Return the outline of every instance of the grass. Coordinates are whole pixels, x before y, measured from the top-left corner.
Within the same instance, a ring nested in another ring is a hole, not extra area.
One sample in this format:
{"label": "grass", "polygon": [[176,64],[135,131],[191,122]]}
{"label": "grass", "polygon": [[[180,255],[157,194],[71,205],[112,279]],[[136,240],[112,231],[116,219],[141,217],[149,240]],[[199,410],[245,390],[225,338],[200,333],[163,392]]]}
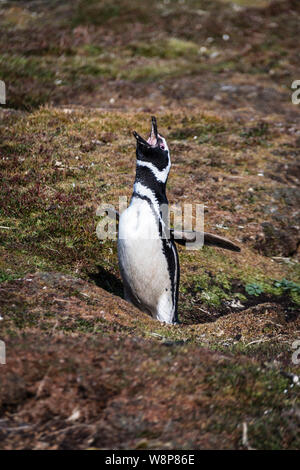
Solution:
{"label": "grass", "polygon": [[199,50],[199,46],[195,43],[191,41],[187,41],[176,38],[171,38],[161,41],[157,41],[150,43],[131,43],[128,47],[129,51],[135,56],[148,57],[152,58],[154,57],[158,57],[162,59],[172,59],[181,57],[185,57],[189,59],[197,57]]}
{"label": "grass", "polygon": [[[247,54],[243,52],[244,43],[242,38],[247,37],[251,43],[257,28],[261,28],[248,12],[235,12],[231,6],[205,0],[186,3],[171,2],[167,3],[155,1],[150,10],[141,2],[136,1],[130,4],[125,0],[119,0],[112,5],[104,0],[88,2],[83,0],[74,4],[56,5],[54,9],[49,9],[45,6],[42,13],[32,14],[30,10],[22,7],[4,7],[1,13],[5,47],[0,48],[0,76],[8,83],[7,105],[19,109],[31,110],[47,103],[62,104],[68,100],[72,102],[82,95],[98,94],[104,80],[124,80],[133,86],[135,82],[165,82],[172,79],[190,77],[211,71],[217,75],[227,72],[266,76],[272,71],[275,81],[290,86],[284,77],[289,73],[293,74],[292,67],[296,52],[291,41],[297,32],[297,21],[284,11],[273,14],[281,27],[275,33],[272,28],[272,10],[266,20],[267,36],[252,44]],[[134,36],[130,31],[130,24],[138,24],[142,26]],[[115,36],[117,45],[109,39],[109,33]],[[16,35],[11,34],[12,27],[16,27]],[[155,31],[161,31],[157,38]],[[101,28],[106,33],[99,34]],[[243,37],[239,34],[243,27]],[[224,41],[224,35],[230,37]]]}
{"label": "grass", "polygon": [[[99,202],[117,203],[117,195],[130,195],[128,184],[133,178],[134,166],[130,155],[135,151],[128,135],[128,128],[139,128],[139,122],[145,122],[146,116],[141,116],[94,112],[86,115],[80,111],[69,114],[50,108],[41,109],[18,119],[14,127],[8,132],[4,122],[1,148],[8,157],[0,163],[3,176],[1,190],[1,224],[12,228],[2,230],[2,246],[10,251],[13,259],[18,257],[26,272],[48,267],[71,273],[78,269],[83,277],[94,268],[94,259],[117,275],[118,271],[115,243],[107,241],[101,244],[96,237],[95,230],[97,223],[96,210]],[[196,298],[200,304],[218,308],[226,301],[253,295],[250,286],[260,286],[258,294],[283,295],[283,287],[274,284],[274,265],[266,259],[255,257],[252,261],[250,253],[233,256],[208,248],[198,253],[181,252],[182,274],[182,301],[188,311],[191,307],[190,300]],[[171,138],[190,143],[192,150],[188,153],[197,155],[198,141],[190,138],[196,133],[208,135],[210,139],[208,146],[220,146],[220,142],[213,142],[217,134],[229,133],[230,121],[202,114],[178,119],[178,113],[162,116],[162,124],[171,128]],[[292,269],[277,266],[277,279],[289,278]],[[257,192],[255,207],[265,202],[265,192]],[[188,274],[188,266],[201,266],[201,274]],[[123,157],[114,165],[114,173],[118,177],[112,179],[111,165],[118,153]],[[118,139],[105,143],[107,133],[118,135]],[[239,282],[244,287],[236,291],[232,286],[233,282]],[[196,159],[198,168],[205,168],[206,163]],[[292,300],[298,301],[296,290],[292,295]],[[131,168],[132,176],[127,176],[126,168]],[[91,143],[100,141],[104,139],[101,146]],[[237,233],[233,227],[232,237]],[[255,144],[259,150],[260,142]],[[208,218],[208,225],[213,221]]]}

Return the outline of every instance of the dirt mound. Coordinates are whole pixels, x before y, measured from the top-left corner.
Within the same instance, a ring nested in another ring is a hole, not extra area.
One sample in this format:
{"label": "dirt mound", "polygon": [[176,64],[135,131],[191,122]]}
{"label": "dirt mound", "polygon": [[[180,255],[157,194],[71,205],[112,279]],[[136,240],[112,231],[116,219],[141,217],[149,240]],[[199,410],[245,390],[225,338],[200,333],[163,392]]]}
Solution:
{"label": "dirt mound", "polygon": [[139,320],[151,324],[156,322],[119,297],[113,295],[103,289],[81,279],[59,273],[42,272],[28,275],[24,278],[12,281],[1,286],[0,308],[4,318],[1,324],[2,332],[6,331],[9,333],[13,330],[25,331],[46,330],[53,333],[57,330],[72,334],[83,332],[98,333],[110,328],[114,330],[123,329],[133,330]]}
{"label": "dirt mound", "polygon": [[[24,332],[48,331],[52,335],[61,333],[73,336],[85,334],[101,334],[113,331],[118,333],[147,336],[163,339],[191,341],[202,334],[204,343],[208,344],[218,339],[229,342],[234,340],[237,336],[244,341],[248,342],[252,340],[261,342],[287,336],[289,340],[296,339],[300,318],[295,309],[290,313],[289,304],[283,305],[277,302],[266,302],[264,296],[259,296],[255,304],[249,308],[242,308],[228,305],[226,313],[217,315],[206,310],[205,321],[200,313],[190,318],[188,322],[174,326],[162,325],[119,297],[87,281],[60,273],[50,272],[39,272],[34,274],[29,274],[24,278],[2,283],[1,288],[0,307],[3,318],[1,322],[1,331],[4,338],[13,334],[18,336]],[[193,308],[197,310],[197,302]]]}

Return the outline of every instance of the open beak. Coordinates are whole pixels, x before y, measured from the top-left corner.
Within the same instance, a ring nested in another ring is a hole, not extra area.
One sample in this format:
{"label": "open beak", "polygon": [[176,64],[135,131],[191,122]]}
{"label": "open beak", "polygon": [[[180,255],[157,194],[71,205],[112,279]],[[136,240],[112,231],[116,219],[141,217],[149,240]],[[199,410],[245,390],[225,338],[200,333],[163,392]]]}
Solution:
{"label": "open beak", "polygon": [[157,122],[155,117],[153,115],[152,117],[152,123],[150,135],[147,141],[151,146],[156,146],[158,142],[158,140],[157,135],[158,137],[157,128]]}
{"label": "open beak", "polygon": [[141,144],[149,147],[149,146],[153,147],[157,146],[158,142],[157,122],[155,117],[153,115],[152,120],[152,124],[150,133],[149,137],[147,141],[141,137],[138,133],[134,131],[133,134],[137,141],[137,142]]}

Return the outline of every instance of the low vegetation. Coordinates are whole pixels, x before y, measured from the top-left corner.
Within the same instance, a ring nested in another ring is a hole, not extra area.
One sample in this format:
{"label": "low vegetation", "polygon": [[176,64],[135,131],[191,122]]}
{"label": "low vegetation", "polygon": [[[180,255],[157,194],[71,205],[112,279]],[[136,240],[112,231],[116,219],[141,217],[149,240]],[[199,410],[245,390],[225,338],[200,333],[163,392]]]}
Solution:
{"label": "low vegetation", "polygon": [[[299,250],[299,110],[290,100],[290,86],[298,72],[298,49],[295,39],[299,26],[300,11],[298,1],[224,2],[202,0],[153,2],[151,10],[142,2],[122,0],[115,2],[81,0],[61,3],[7,2],[1,6],[0,78],[7,84],[7,103],[0,111],[0,338],[6,341],[7,357],[0,394],[0,447],[5,448],[67,449],[72,448],[216,448],[299,449],[299,367],[295,345],[299,338],[300,281]],[[204,204],[206,230],[232,239],[243,248],[240,254],[207,247],[195,252],[179,248],[181,275],[179,309],[180,325],[169,326],[158,323],[123,301],[115,241],[97,239],[97,207],[104,202],[118,207],[120,195],[130,199],[135,169],[135,150],[132,129],[147,136],[151,114],[157,115],[159,128],[171,147],[172,167],[168,183],[169,204],[183,203]]]}

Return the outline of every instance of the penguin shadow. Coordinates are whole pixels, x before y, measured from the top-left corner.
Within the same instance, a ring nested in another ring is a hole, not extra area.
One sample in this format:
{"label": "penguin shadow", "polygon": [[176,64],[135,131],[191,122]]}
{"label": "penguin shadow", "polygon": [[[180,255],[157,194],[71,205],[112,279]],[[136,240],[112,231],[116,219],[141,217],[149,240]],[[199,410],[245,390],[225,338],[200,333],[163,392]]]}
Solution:
{"label": "penguin shadow", "polygon": [[110,272],[105,270],[101,265],[96,265],[97,271],[98,272],[88,273],[89,280],[90,278],[97,286],[102,288],[108,292],[120,297],[123,298],[123,285],[120,279]]}

